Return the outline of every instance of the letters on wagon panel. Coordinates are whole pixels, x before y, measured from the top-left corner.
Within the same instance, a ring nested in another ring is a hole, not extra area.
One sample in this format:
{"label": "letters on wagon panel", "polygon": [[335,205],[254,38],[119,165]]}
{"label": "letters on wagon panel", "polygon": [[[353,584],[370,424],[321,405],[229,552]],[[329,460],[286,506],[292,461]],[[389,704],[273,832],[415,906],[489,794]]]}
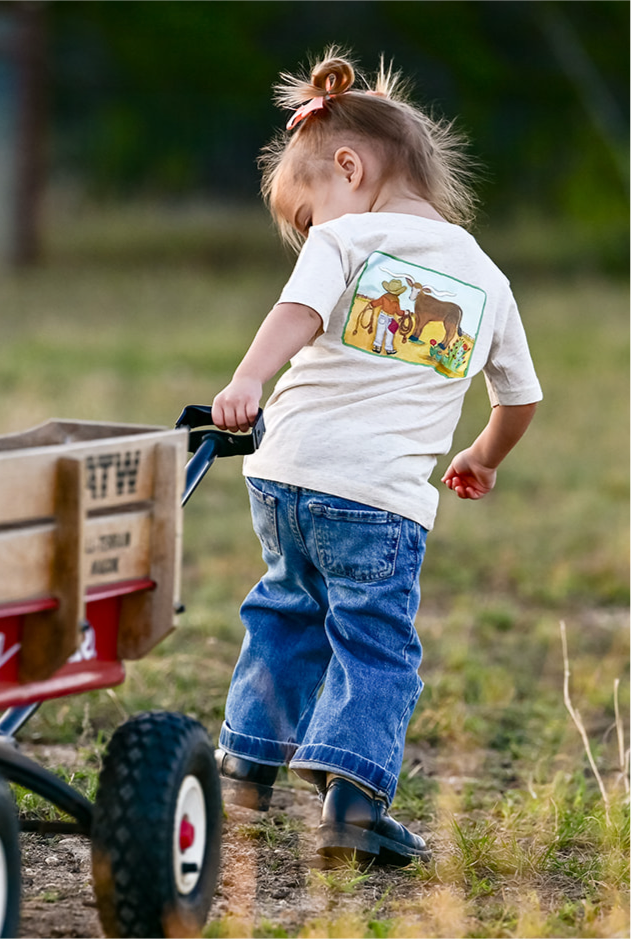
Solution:
{"label": "letters on wagon panel", "polygon": [[110,454],[106,453],[87,457],[86,462],[87,477],[86,486],[93,499],[101,499],[113,494],[112,487],[118,496],[125,494],[135,495],[141,453],[140,449],[134,452],[116,453]]}

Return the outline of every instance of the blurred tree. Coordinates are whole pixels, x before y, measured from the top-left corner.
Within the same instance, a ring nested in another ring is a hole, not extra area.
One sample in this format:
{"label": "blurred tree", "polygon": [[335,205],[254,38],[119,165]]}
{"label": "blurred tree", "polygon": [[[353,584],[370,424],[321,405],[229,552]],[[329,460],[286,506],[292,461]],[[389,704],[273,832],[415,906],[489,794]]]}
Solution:
{"label": "blurred tree", "polygon": [[277,64],[259,39],[280,14],[282,4],[215,2],[99,2],[87,2],[53,4],[57,54],[56,102],[60,133],[59,164],[76,168],[99,190],[119,191],[143,185],[157,191],[177,192],[201,188],[224,194],[256,194],[254,159],[273,117],[268,92]]}
{"label": "blurred tree", "polygon": [[448,116],[456,116],[475,142],[474,151],[489,168],[482,194],[495,213],[524,203],[538,204],[545,213],[568,216],[578,224],[605,226],[627,220],[629,4],[615,0],[552,2],[548,0],[455,0],[451,2],[379,0],[225,2],[221,0],[142,2],[135,0],[81,0],[71,3],[54,1],[50,5],[54,63],[54,112],[56,168],[77,174],[96,191],[114,193],[142,189],[163,193],[202,191],[218,196],[252,198],[257,191],[256,154],[283,118],[271,105],[270,88],[280,70],[291,69],[332,41],[352,48],[365,68],[375,68],[381,51],[414,81],[419,99]]}
{"label": "blurred tree", "polygon": [[36,262],[40,255],[39,218],[45,171],[46,102],[45,97],[46,67],[44,7],[40,2],[0,3],[0,256],[4,261],[20,265]]}

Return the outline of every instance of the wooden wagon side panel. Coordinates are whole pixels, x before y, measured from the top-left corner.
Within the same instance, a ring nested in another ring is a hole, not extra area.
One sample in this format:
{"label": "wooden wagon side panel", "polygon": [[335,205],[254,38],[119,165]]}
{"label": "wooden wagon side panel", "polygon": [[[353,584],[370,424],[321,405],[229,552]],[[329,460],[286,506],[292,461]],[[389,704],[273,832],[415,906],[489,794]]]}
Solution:
{"label": "wooden wagon side panel", "polygon": [[0,605],[48,597],[56,607],[24,614],[18,667],[19,683],[47,681],[81,645],[86,591],[133,581],[154,582],[156,587],[122,596],[118,636],[119,659],[142,657],[172,630],[179,598],[183,510],[181,506],[187,447],[187,432],[180,430],[51,422],[29,433],[0,437]]}
{"label": "wooden wagon side panel", "polygon": [[175,611],[179,604],[183,514],[180,502],[184,486],[185,465],[182,456],[182,450],[177,444],[164,442],[156,445],[155,452],[153,523],[151,542],[150,576],[157,586],[154,590],[128,596],[123,599],[119,629],[118,654],[120,659],[138,659],[145,655],[174,629]]}
{"label": "wooden wagon side panel", "polygon": [[85,526],[85,535],[82,550],[86,587],[93,587],[125,580],[150,576],[153,529],[153,506],[148,504],[137,510],[111,513],[101,516],[87,518]]}
{"label": "wooden wagon side panel", "polygon": [[[153,449],[160,435],[144,435],[138,438],[109,440],[75,444],[67,449],[69,455],[80,457],[85,461],[85,506],[87,511],[104,510],[151,499],[153,495]],[[62,446],[23,451],[0,452],[0,522],[4,525],[17,524],[35,519],[52,518],[55,513],[55,489],[57,461],[66,454]]]}
{"label": "wooden wagon side panel", "polygon": [[21,529],[0,531],[0,567],[2,588],[0,595],[2,602],[10,603],[26,598],[52,595],[52,575],[55,550],[55,524],[50,522]]}
{"label": "wooden wagon side panel", "polygon": [[49,572],[52,593],[59,601],[56,609],[25,617],[18,663],[18,675],[21,683],[45,679],[61,667],[80,645],[80,629],[84,616],[84,601],[85,585],[83,555],[85,512],[85,467],[82,459],[74,457],[62,457],[56,462],[55,513],[56,522],[53,534],[54,550]]}
{"label": "wooden wagon side panel", "polygon": [[55,571],[59,565],[71,563],[70,552],[73,556],[73,569],[81,560],[84,587],[92,587],[123,580],[150,576],[152,551],[153,507],[149,503],[135,511],[115,512],[104,516],[86,517],[83,513],[77,523],[83,531],[78,532],[79,541],[63,533],[65,515],[59,515],[51,522],[0,531],[0,570],[2,578],[2,602],[13,602],[24,599],[55,595],[65,590],[69,580]]}

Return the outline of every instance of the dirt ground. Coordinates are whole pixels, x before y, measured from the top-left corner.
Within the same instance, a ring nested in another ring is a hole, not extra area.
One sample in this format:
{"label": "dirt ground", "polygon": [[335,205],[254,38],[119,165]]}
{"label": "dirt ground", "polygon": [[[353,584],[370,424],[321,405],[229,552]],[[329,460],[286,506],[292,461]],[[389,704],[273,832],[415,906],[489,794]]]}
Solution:
{"label": "dirt ground", "polygon": [[[395,869],[375,870],[367,881],[354,890],[332,889],[321,872],[321,863],[314,850],[314,832],[319,820],[319,803],[314,791],[298,782],[298,789],[287,785],[276,788],[271,810],[266,814],[228,806],[223,831],[221,870],[209,921],[229,917],[232,936],[246,936],[267,923],[284,928],[288,933],[330,917],[339,920],[378,905],[382,916],[381,899],[386,894],[390,900],[409,889],[409,876]],[[55,939],[59,937],[102,937],[92,885],[90,841],[80,836],[45,836],[24,832],[21,836],[22,866],[22,910],[19,936],[34,939]],[[77,755],[72,747],[30,747],[27,752],[44,765],[71,766]],[[412,822],[409,828],[420,831],[419,826]]]}
{"label": "dirt ground", "polygon": [[[275,923],[290,924],[297,913],[304,918],[304,904],[296,904],[296,894],[308,879],[310,858],[298,857],[298,835],[285,834],[280,845],[273,847],[255,834],[262,815],[248,810],[233,808],[225,821],[222,849],[222,868],[210,919],[220,918],[228,914],[243,923],[244,930],[256,920],[263,918]],[[102,937],[92,886],[90,841],[80,836],[42,836],[29,833],[21,835],[23,892],[20,936],[35,939],[54,939],[58,937]],[[284,829],[288,818],[299,818],[308,828],[317,824],[318,800],[311,793],[286,791],[279,794],[269,816],[270,820],[280,818]],[[320,912],[317,903],[312,913]],[[305,832],[299,837],[306,841]]]}

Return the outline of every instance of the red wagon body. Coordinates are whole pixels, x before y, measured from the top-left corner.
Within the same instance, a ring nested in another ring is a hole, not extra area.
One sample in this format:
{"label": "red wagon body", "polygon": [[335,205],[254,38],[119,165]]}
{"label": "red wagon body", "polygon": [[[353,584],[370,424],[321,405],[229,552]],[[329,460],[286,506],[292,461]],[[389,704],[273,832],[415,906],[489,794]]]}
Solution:
{"label": "red wagon body", "polygon": [[0,604],[0,708],[25,705],[71,694],[115,686],[123,682],[125,675],[124,663],[118,658],[118,633],[124,598],[132,594],[155,589],[156,583],[147,577],[107,585],[88,588],[85,597],[85,622],[82,629],[82,638],[78,650],[69,657],[68,661],[49,677],[38,681],[20,682],[18,666],[24,628],[29,616],[57,610],[60,603],[53,597]]}
{"label": "red wagon body", "polygon": [[124,673],[114,663],[141,657],[172,630],[178,598],[182,526],[182,505],[187,445],[187,431],[91,422],[51,421],[27,432],[0,436],[0,704],[15,704],[84,690],[121,681]]}
{"label": "red wagon body", "polygon": [[[25,432],[0,437],[0,709],[5,709],[0,718],[0,937],[16,935],[19,920],[20,860],[15,806],[4,779],[25,786],[52,802],[76,821],[20,822],[23,830],[74,831],[91,837],[94,887],[102,926],[108,937],[177,936],[199,934],[210,906],[220,861],[221,794],[211,741],[203,725],[185,715],[156,711],[134,716],[115,731],[105,754],[94,805],[56,776],[21,754],[14,736],[38,706],[48,699],[116,685],[125,679],[125,660],[143,657],[173,629],[175,615],[181,608],[179,593],[183,507],[215,457],[252,452],[265,432],[261,412],[251,434],[241,437],[201,428],[213,424],[209,407],[189,406],[180,416],[177,430],[87,422],[52,421]],[[187,449],[196,454],[186,465]]]}

